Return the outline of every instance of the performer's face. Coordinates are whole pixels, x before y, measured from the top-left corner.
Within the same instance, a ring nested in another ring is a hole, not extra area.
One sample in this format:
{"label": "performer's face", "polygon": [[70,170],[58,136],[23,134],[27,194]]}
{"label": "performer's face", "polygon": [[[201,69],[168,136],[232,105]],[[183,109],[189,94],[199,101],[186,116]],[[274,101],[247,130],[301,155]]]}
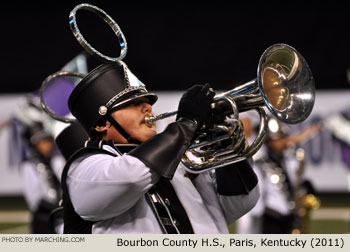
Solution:
{"label": "performer's face", "polygon": [[283,137],[285,138],[276,139],[268,141],[268,146],[274,150],[276,152],[280,154],[284,151],[285,148],[287,147],[288,139],[287,137]]}
{"label": "performer's face", "polygon": [[38,151],[44,156],[49,156],[53,150],[54,144],[52,140],[48,140],[44,139],[37,142],[35,146]]}
{"label": "performer's face", "polygon": [[[137,140],[141,142],[145,142],[146,141],[157,133],[155,124],[149,127],[145,123],[145,115],[153,115],[152,111],[152,107],[149,103],[147,98],[141,97],[143,98],[136,99],[130,104],[113,112],[112,116],[123,128],[132,137]],[[103,140],[112,140],[117,143],[127,143],[127,141],[115,128],[111,126],[110,122],[107,121],[106,128],[107,133]]]}

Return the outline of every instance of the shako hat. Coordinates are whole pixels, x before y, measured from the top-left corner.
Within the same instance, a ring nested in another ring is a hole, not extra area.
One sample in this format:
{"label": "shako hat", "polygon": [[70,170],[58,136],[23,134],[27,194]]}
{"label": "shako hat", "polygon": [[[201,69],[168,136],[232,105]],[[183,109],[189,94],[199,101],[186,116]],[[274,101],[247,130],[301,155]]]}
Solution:
{"label": "shako hat", "polygon": [[92,131],[101,117],[140,97],[147,97],[152,106],[157,100],[157,95],[148,92],[145,86],[128,68],[124,62],[120,61],[118,62],[103,64],[94,69],[80,81],[71,94],[68,101],[68,105],[71,112],[77,119],[89,134]]}

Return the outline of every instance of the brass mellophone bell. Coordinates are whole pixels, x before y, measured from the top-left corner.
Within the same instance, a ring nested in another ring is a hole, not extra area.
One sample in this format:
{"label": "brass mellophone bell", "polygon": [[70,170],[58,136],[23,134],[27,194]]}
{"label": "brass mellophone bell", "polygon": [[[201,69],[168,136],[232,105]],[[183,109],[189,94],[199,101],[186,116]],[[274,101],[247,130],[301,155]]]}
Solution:
{"label": "brass mellophone bell", "polygon": [[[314,80],[310,68],[302,55],[289,45],[283,44],[276,44],[266,49],[260,58],[257,71],[257,78],[233,89],[215,96],[212,106],[213,112],[218,107],[224,110],[226,117],[220,124],[209,125],[205,125],[199,131],[193,143],[188,149],[182,160],[183,163],[189,172],[198,173],[223,166],[243,160],[255,154],[264,142],[266,133],[267,116],[263,106],[266,106],[274,116],[285,123],[294,124],[304,121],[310,114],[313,108],[315,97],[315,93]],[[252,144],[248,146],[243,130],[243,126],[239,119],[239,113],[247,111],[255,108],[260,117],[260,123],[258,135]],[[146,118],[146,123],[151,124],[158,120],[163,119],[176,114],[176,111]]]}

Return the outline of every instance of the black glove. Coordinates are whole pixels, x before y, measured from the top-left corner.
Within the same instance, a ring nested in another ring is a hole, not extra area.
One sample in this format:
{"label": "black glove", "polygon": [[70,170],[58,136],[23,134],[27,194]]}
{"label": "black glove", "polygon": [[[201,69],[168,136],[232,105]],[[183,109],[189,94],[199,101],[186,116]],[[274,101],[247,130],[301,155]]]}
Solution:
{"label": "black glove", "polygon": [[192,120],[196,120],[200,126],[203,122],[207,121],[210,115],[209,113],[210,109],[210,104],[212,103],[215,92],[210,88],[210,84],[203,85],[195,85],[188,89],[183,95],[180,100],[178,108],[176,120],[183,117]]}

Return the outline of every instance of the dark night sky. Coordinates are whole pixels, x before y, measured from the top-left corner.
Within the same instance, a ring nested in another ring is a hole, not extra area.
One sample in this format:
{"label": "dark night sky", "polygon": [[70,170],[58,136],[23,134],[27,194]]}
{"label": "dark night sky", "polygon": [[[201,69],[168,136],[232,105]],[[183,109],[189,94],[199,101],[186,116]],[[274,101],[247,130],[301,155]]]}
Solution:
{"label": "dark night sky", "polygon": [[[326,3],[310,2],[306,5],[289,2],[281,6],[272,3],[255,5],[250,4],[222,5],[190,5],[172,4],[168,1],[164,6],[153,4],[133,5],[129,2],[113,1],[85,1],[102,8],[119,24],[128,42],[128,54],[124,60],[130,68],[146,85],[149,90],[184,90],[193,84],[209,82],[215,90],[226,90],[255,78],[259,58],[265,49],[274,43],[286,43],[297,49],[307,60],[314,75],[317,89],[341,89],[349,87],[346,77],[346,70],[350,65],[350,4],[330,5]],[[30,92],[38,89],[46,76],[61,69],[67,62],[83,50],[73,36],[68,25],[69,13],[78,2],[74,1],[67,3],[48,1],[45,5],[33,4],[22,5],[10,4],[0,9],[1,41],[1,66],[2,82],[0,86],[0,93]],[[116,40],[108,26],[100,19],[90,13],[81,11],[78,21],[79,27],[90,43],[107,54],[113,56],[117,55]]]}

